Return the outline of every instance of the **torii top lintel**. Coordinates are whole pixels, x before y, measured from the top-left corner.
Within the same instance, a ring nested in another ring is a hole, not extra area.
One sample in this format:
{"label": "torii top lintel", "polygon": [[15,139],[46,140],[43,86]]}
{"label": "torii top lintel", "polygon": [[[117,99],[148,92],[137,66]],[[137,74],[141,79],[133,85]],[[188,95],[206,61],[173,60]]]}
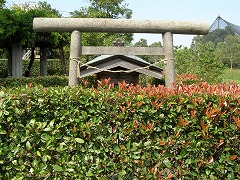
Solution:
{"label": "torii top lintel", "polygon": [[161,33],[170,32],[174,34],[183,34],[202,35],[206,35],[209,31],[209,27],[208,23],[200,21],[187,21],[165,20],[144,20],[122,19],[95,18],[34,18],[33,23],[33,27],[34,31],[39,32],[71,32],[75,30],[82,32],[105,32],[128,33]]}

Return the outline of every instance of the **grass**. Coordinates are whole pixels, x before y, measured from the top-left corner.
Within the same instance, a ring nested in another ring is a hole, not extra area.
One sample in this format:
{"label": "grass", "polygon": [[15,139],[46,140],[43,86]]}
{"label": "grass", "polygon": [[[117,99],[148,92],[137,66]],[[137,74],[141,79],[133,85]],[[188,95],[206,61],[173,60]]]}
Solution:
{"label": "grass", "polygon": [[226,69],[224,75],[224,79],[223,81],[228,83],[229,82],[233,82],[237,84],[240,84],[240,69]]}

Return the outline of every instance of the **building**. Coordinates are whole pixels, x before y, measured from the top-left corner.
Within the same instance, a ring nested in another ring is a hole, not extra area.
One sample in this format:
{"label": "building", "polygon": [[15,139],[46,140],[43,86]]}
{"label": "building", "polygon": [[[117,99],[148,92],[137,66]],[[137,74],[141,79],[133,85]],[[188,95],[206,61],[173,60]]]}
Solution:
{"label": "building", "polygon": [[88,76],[95,74],[97,75],[97,79],[99,80],[107,78],[111,78],[111,83],[118,84],[118,82],[122,82],[123,80],[127,83],[138,84],[139,82],[139,74],[143,74],[156,78],[161,79],[163,76],[163,69],[151,64],[140,58],[136,56],[124,55],[102,55],[88,62],[80,67],[80,78]]}

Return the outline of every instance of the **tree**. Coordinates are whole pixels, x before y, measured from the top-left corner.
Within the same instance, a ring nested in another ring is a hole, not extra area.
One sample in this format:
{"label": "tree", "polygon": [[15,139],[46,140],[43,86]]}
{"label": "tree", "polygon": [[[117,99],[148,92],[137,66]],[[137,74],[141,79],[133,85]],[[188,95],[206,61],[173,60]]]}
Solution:
{"label": "tree", "polygon": [[146,39],[141,38],[140,40],[136,42],[133,46],[138,47],[148,47],[148,44]]}
{"label": "tree", "polygon": [[213,43],[215,46],[216,47],[219,42],[224,42],[226,37],[231,34],[232,35],[234,35],[235,34],[233,30],[229,27],[228,26],[224,29],[217,29],[212,32],[210,32],[206,35],[202,35],[202,36],[199,35],[194,37],[192,42],[195,44],[199,42],[207,43],[208,42],[213,42]]}
{"label": "tree", "polygon": [[0,0],[0,9],[1,9],[5,6],[6,0]]}
{"label": "tree", "polygon": [[[149,62],[152,63],[157,63],[159,64],[155,64],[158,65],[160,67],[164,68],[164,61],[163,63],[164,56],[157,55],[153,55],[149,57]],[[158,42],[154,42],[148,47],[162,47],[162,43],[159,41]]]}
{"label": "tree", "polygon": [[[53,9],[51,12],[51,6],[44,2],[40,2],[38,8],[39,9],[31,9],[25,10],[19,7],[14,7],[10,9],[2,9],[0,12],[0,42],[1,48],[5,48],[9,50],[9,55],[11,55],[11,47],[13,43],[20,43],[23,47],[32,48],[32,53],[35,46],[36,47],[55,47],[59,45],[57,43],[61,42],[59,36],[54,33],[37,33],[33,31],[33,18],[38,17],[59,17],[60,15],[57,10]],[[32,65],[35,58],[32,56],[27,71],[30,71]]]}
{"label": "tree", "polygon": [[[71,12],[71,17],[86,18],[112,18],[117,19],[124,18],[128,19],[131,18],[132,12],[130,9],[128,9],[126,4],[122,5],[122,4],[124,0],[87,0],[90,2],[90,6],[83,8],[82,8],[78,11]],[[107,46],[112,45],[113,41],[117,38],[120,38],[124,40],[125,44],[125,45],[129,45],[131,42],[133,38],[133,34],[131,33],[83,33],[82,42],[83,45],[100,46]]]}
{"label": "tree", "polygon": [[[146,39],[142,38],[139,41],[135,42],[133,46],[136,47],[162,47],[162,45],[160,41],[159,42],[155,42],[150,45],[148,45],[148,43]],[[145,60],[151,63],[156,63],[160,61],[163,57],[158,55],[140,55],[142,56],[138,56]],[[163,64],[161,63],[157,65],[161,65],[159,66],[163,67]]]}
{"label": "tree", "polygon": [[49,17],[62,17],[62,16],[57,9],[50,7],[52,6],[45,1],[41,2],[40,0],[38,3],[38,7],[37,9],[41,11],[43,11],[47,14],[48,14]]}
{"label": "tree", "polygon": [[236,35],[228,35],[225,40],[225,42],[222,42],[218,43],[216,50],[216,55],[218,59],[219,59],[225,64],[229,66],[230,66],[231,70],[234,66],[236,68],[240,66],[240,39],[239,35],[235,34]]}
{"label": "tree", "polygon": [[183,47],[176,47],[175,52],[175,66],[178,74],[197,74],[199,78],[210,83],[216,83],[221,81],[222,79],[223,72],[224,68],[222,61],[217,58],[216,59],[214,45],[212,42],[202,43],[204,42],[199,42],[196,44],[192,44],[191,48]]}

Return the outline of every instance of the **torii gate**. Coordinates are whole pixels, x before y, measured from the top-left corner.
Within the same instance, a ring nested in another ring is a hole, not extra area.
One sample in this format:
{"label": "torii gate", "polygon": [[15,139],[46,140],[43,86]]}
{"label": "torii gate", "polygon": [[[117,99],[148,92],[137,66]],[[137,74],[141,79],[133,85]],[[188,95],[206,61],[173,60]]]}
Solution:
{"label": "torii gate", "polygon": [[[165,67],[165,83],[166,87],[172,87],[172,85],[175,80],[174,53],[173,40],[173,34],[180,34],[203,35],[207,34],[209,30],[209,26],[207,22],[185,21],[163,20],[143,20],[121,19],[93,18],[34,18],[33,23],[33,27],[34,31],[39,32],[71,32],[70,58],[69,75],[69,86],[73,86],[79,84],[79,80],[77,76],[78,68],[78,63],[82,54],[96,54],[123,55],[164,55],[166,60]],[[104,32],[127,33],[155,33],[162,34],[163,42],[163,48],[159,47],[152,48],[146,47],[122,47],[82,46],[81,43],[81,32]]]}

